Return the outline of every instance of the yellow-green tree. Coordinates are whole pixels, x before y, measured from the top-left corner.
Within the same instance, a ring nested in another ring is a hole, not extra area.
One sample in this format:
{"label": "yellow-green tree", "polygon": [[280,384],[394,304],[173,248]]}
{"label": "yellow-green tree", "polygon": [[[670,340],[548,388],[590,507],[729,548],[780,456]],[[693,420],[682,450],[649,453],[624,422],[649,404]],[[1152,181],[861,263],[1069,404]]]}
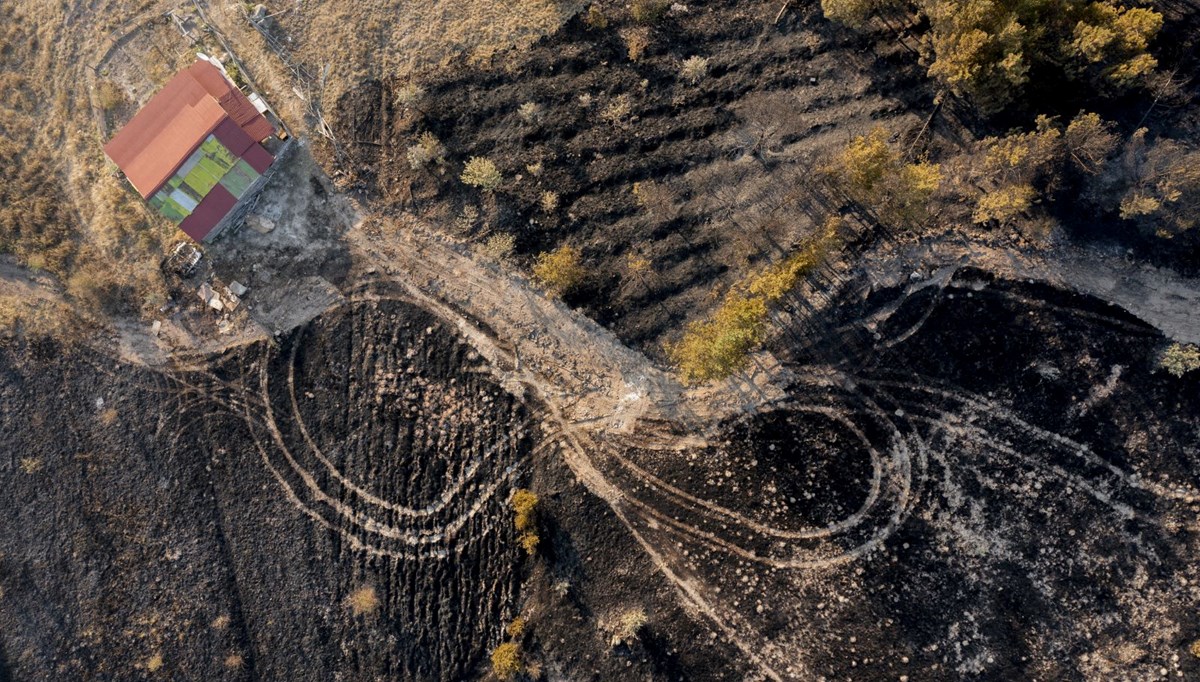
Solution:
{"label": "yellow-green tree", "polygon": [[1126,187],[1119,204],[1120,216],[1136,223],[1142,228],[1164,238],[1169,238],[1194,228],[1200,218],[1200,151],[1168,139],[1151,144],[1146,142],[1146,129],[1138,129],[1126,144],[1122,167],[1127,176],[1123,181]]}
{"label": "yellow-green tree", "polygon": [[1001,137],[987,137],[979,143],[980,168],[977,172],[977,183],[981,189],[977,196],[972,218],[977,223],[997,222],[1003,224],[1009,224],[1030,208],[1040,195],[1039,188],[1050,184],[1055,181],[1061,168],[1064,149],[1061,128],[1050,117],[1038,116],[1034,130],[1026,132],[1017,131]]}
{"label": "yellow-green tree", "polygon": [[586,270],[582,264],[582,253],[576,248],[569,245],[564,245],[552,251],[543,253],[538,256],[533,269],[533,273],[536,279],[554,295],[562,296],[579,285],[586,276]]}
{"label": "yellow-green tree", "polygon": [[1128,8],[1108,2],[1090,2],[1078,12],[1079,16],[1067,52],[1085,62],[1098,68],[1101,76],[1117,87],[1124,87],[1149,74],[1157,65],[1157,60],[1147,52],[1150,42],[1163,26],[1162,15],[1152,10],[1138,7]]}
{"label": "yellow-green tree", "polygon": [[[1158,64],[1149,51],[1151,42],[1162,26],[1162,15],[1150,9],[1125,6],[1113,0],[916,0],[917,9],[929,18],[931,57],[928,72],[953,92],[971,98],[984,113],[1000,110],[1020,96],[1032,73],[1056,71],[1066,78],[1084,78],[1107,87],[1123,88],[1140,81],[1153,71]],[[877,0],[821,0],[827,17],[856,27],[888,5]]]}
{"label": "yellow-green tree", "polygon": [[1068,124],[1063,136],[1064,146],[1075,167],[1086,173],[1094,175],[1100,172],[1117,145],[1117,136],[1113,133],[1111,124],[1103,120],[1095,113],[1082,112]]}
{"label": "yellow-green tree", "polygon": [[725,378],[742,369],[748,363],[750,352],[764,339],[766,328],[768,305],[777,302],[797,285],[800,277],[820,265],[838,245],[842,218],[833,216],[826,220],[818,231],[781,262],[769,265],[748,276],[733,286],[716,310],[707,318],[690,323],[679,342],[667,344],[666,349],[685,383],[693,384]]}
{"label": "yellow-green tree", "polygon": [[667,346],[668,355],[677,366],[682,379],[687,383],[699,383],[727,377],[743,368],[748,361],[749,353],[763,338],[765,331],[766,303],[763,297],[732,293],[727,295],[712,317],[689,324],[683,338],[678,342]]}
{"label": "yellow-green tree", "polygon": [[776,303],[795,287],[801,276],[810,272],[824,261],[838,243],[838,234],[843,222],[839,216],[832,216],[827,219],[818,233],[799,247],[795,252],[778,264],[770,265],[751,277],[738,287],[752,295],[761,297],[768,303]]}
{"label": "yellow-green tree", "polygon": [[854,138],[835,158],[829,170],[830,174],[852,199],[873,211],[881,220],[905,224],[915,223],[926,216],[929,201],[940,185],[942,177],[940,165],[923,160],[913,163],[904,162],[899,151],[889,144],[886,131],[879,126],[866,135]]}

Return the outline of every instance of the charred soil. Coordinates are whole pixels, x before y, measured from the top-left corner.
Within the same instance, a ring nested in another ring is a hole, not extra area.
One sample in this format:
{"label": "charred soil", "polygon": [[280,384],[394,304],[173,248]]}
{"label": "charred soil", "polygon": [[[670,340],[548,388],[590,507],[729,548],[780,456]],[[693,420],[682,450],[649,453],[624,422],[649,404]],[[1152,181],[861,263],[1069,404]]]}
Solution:
{"label": "charred soil", "polygon": [[[513,235],[517,261],[528,266],[536,255],[566,242],[581,248],[591,276],[566,299],[634,345],[656,354],[662,336],[714,302],[711,292],[746,272],[748,265],[778,256],[812,232],[832,203],[813,171],[823,154],[878,120],[895,119],[899,126],[920,127],[919,118],[902,111],[931,108],[932,95],[912,54],[901,47],[877,48],[872,38],[841,30],[820,19],[817,5],[793,9],[775,26],[765,4],[717,2],[670,14],[652,27],[637,25],[623,8],[605,7],[610,20],[606,28],[589,27],[582,14],[529,48],[498,56],[487,66],[460,64],[432,76],[414,101],[408,81],[370,81],[340,98],[334,121],[348,158],[336,162],[377,205],[418,212],[461,238],[480,242],[496,234]],[[493,161],[504,178],[496,192],[483,192],[460,181],[463,164],[473,156]],[[413,168],[407,152],[426,133],[432,133],[448,151],[445,160]],[[637,60],[629,59],[629,32],[648,40]],[[691,56],[708,60],[694,77],[681,71]]]}

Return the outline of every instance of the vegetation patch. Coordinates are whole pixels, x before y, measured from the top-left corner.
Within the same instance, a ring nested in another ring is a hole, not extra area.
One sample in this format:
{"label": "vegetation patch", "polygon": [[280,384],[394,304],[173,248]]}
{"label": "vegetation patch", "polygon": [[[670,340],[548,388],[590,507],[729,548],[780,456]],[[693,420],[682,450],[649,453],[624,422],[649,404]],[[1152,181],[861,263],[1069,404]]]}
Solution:
{"label": "vegetation patch", "polygon": [[834,217],[826,221],[824,231],[781,262],[762,269],[737,284],[725,297],[712,315],[689,324],[681,340],[667,345],[667,351],[685,383],[698,383],[726,378],[746,366],[751,351],[765,339],[769,306],[777,302],[794,289],[800,278],[820,265],[837,244],[840,219]]}

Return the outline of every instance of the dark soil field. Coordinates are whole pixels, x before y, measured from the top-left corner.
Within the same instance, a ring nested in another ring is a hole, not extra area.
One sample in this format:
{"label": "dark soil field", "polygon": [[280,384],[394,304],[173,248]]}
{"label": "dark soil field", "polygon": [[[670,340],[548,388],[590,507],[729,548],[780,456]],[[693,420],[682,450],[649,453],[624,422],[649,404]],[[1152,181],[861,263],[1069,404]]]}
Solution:
{"label": "dark soil field", "polygon": [[[777,257],[805,237],[837,206],[815,172],[833,148],[881,121],[915,132],[932,106],[933,93],[911,53],[891,41],[839,28],[822,19],[816,2],[792,9],[773,25],[778,4],[727,2],[703,3],[669,15],[649,29],[633,23],[624,7],[607,7],[608,27],[591,29],[580,15],[534,46],[496,58],[491,66],[456,66],[429,76],[423,96],[410,107],[396,99],[409,82],[371,81],[340,99],[334,118],[348,158],[336,163],[377,206],[416,211],[459,237],[480,241],[493,234],[513,235],[519,262],[528,266],[534,255],[567,242],[580,248],[591,275],[567,300],[635,346],[657,354],[662,337],[713,303],[713,291],[747,273],[751,264]],[[464,162],[472,156],[491,158],[505,178],[496,193],[486,193],[460,182]],[[406,152],[428,131],[448,149],[447,163],[414,170]],[[651,39],[643,55],[631,62],[623,32],[644,30]],[[682,62],[695,55],[708,60],[707,74],[694,82],[680,73]],[[548,212],[540,204],[545,191],[557,194],[557,207]],[[622,101],[629,111],[615,116]]]}
{"label": "dark soil field", "polygon": [[[726,644],[681,652],[706,626],[687,615],[601,500],[587,496],[546,439],[540,409],[503,391],[470,347],[422,309],[366,291],[367,299],[335,311],[283,337],[211,358],[200,368],[159,373],[130,366],[85,349],[7,342],[0,351],[0,512],[7,519],[0,536],[0,680],[246,679],[251,680],[452,680],[481,677],[506,625],[520,614],[532,622],[523,636],[525,649],[551,673],[615,680],[627,674],[667,681],[690,669],[718,671],[716,679],[737,679],[736,652]],[[530,559],[518,544],[507,499],[515,487],[532,485],[544,495],[541,555]],[[648,609],[654,624],[639,647],[611,654],[600,620],[634,607]]]}
{"label": "dark soil field", "polygon": [[350,306],[269,345],[257,344],[213,360],[205,371],[147,372],[94,355],[51,348],[4,350],[0,430],[4,443],[0,577],[4,679],[459,679],[477,667],[520,605],[520,582],[527,569],[505,506],[510,489],[529,476],[529,461],[541,439],[530,409],[498,389],[461,342],[429,315],[402,303]]}
{"label": "dark soil field", "polygon": [[774,351],[793,365],[800,379],[787,400],[766,413],[729,424],[717,444],[701,451],[666,452],[628,446],[604,468],[613,483],[631,492],[632,525],[663,550],[671,570],[701,585],[697,602],[706,604],[747,656],[785,679],[1045,680],[1190,679],[1200,675],[1200,663],[1188,648],[1200,635],[1194,614],[1200,602],[1196,531],[1200,509],[1200,382],[1155,371],[1156,352],[1166,343],[1156,331],[1103,302],[1035,284],[1001,281],[967,269],[945,284],[912,291],[886,290],[844,299],[813,327],[833,332],[782,336]]}
{"label": "dark soil field", "polygon": [[[7,522],[0,531],[0,679],[469,679],[486,677],[487,656],[517,614],[529,622],[519,639],[527,662],[551,679],[982,679],[1189,679],[1200,672],[1188,647],[1199,637],[1200,575],[1194,560],[1200,495],[1200,383],[1154,371],[1161,335],[1117,308],[1037,284],[997,281],[982,271],[965,270],[935,286],[844,296],[807,334],[783,335],[773,350],[797,373],[788,399],[759,414],[726,424],[702,450],[655,446],[662,435],[604,436],[582,455],[622,496],[605,500],[540,408],[505,392],[467,344],[429,314],[366,286],[351,303],[288,335],[211,358],[200,367],[159,373],[124,365],[84,349],[6,342],[2,357],[0,505]],[[518,545],[507,497],[519,485],[539,493],[539,554],[528,558]],[[644,610],[648,623],[635,642],[612,646],[613,621],[629,610]]]}

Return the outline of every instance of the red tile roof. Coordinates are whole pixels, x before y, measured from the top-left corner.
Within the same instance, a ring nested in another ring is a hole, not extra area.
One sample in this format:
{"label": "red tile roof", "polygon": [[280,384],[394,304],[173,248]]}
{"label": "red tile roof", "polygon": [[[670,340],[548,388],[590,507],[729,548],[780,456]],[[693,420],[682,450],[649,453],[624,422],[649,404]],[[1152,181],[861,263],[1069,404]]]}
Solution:
{"label": "red tile roof", "polygon": [[214,186],[188,217],[180,223],[180,228],[190,237],[198,242],[203,240],[237,203],[237,198],[219,184]]}
{"label": "red tile roof", "polygon": [[[204,139],[225,121],[231,120],[242,135],[256,143],[274,134],[274,128],[254,107],[247,97],[224,77],[221,71],[205,60],[198,60],[163,87],[104,148],[105,152],[121,169],[143,198],[151,197],[177,170]],[[233,153],[242,154],[244,147]]]}
{"label": "red tile roof", "polygon": [[255,143],[242,154],[242,159],[246,161],[260,175],[264,173],[274,160],[274,157],[260,144]]}
{"label": "red tile roof", "polygon": [[213,135],[234,155],[241,156],[248,148],[258,143],[249,137],[232,119],[226,118],[213,130]]}

